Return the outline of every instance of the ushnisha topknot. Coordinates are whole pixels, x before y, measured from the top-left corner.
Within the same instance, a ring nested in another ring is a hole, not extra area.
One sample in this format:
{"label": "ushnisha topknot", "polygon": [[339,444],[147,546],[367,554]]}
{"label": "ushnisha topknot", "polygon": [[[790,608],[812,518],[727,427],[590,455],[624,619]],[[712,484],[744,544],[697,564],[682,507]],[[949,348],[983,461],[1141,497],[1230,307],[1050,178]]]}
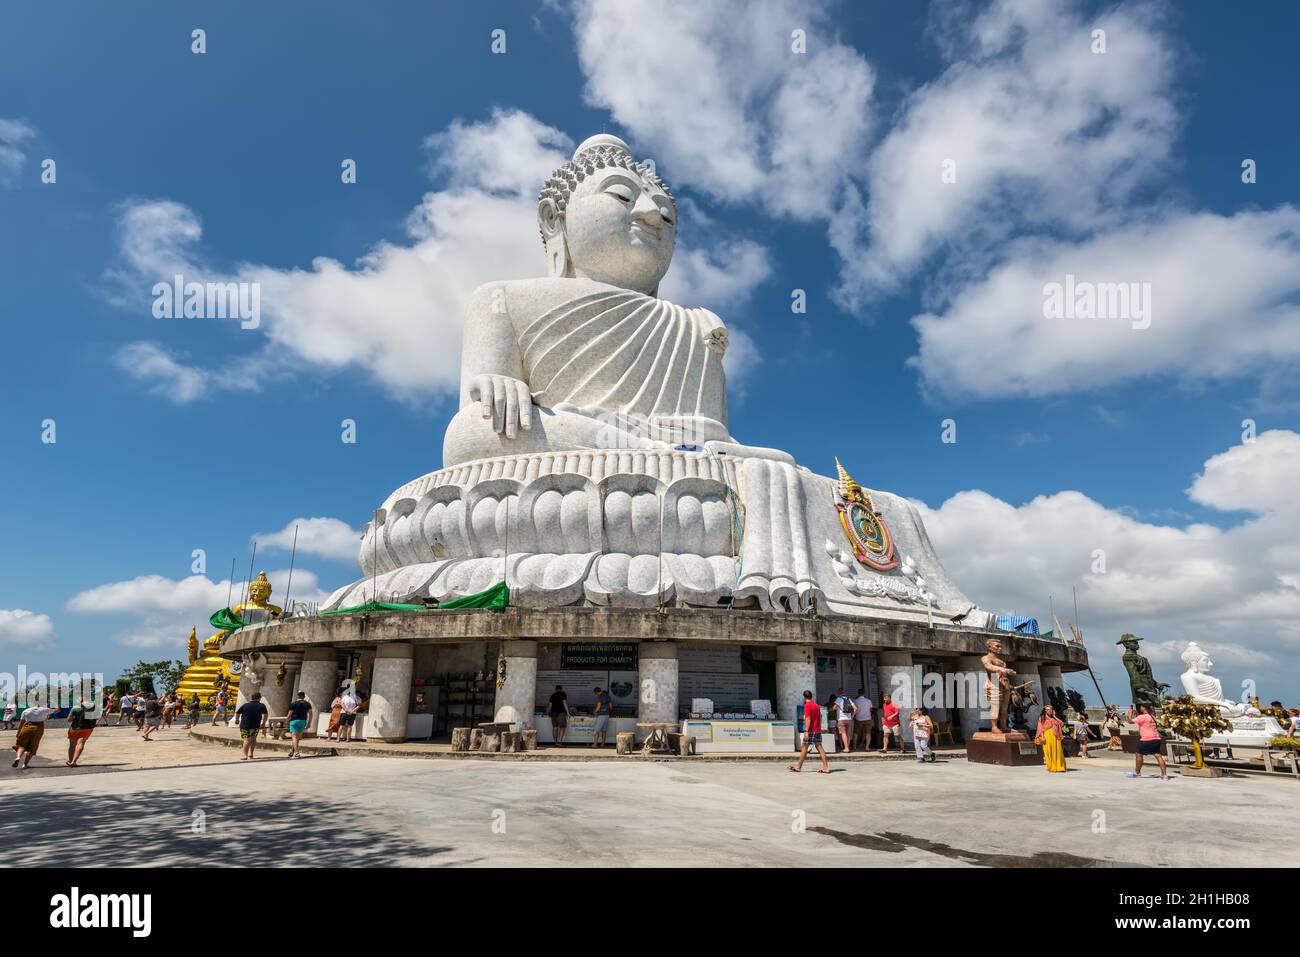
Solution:
{"label": "ushnisha topknot", "polygon": [[[667,184],[646,165],[636,161],[626,143],[615,135],[603,133],[590,137],[577,147],[571,161],[556,169],[544,183],[539,194],[539,205],[549,199],[555,203],[557,218],[563,219],[569,196],[579,183],[599,170],[614,167],[623,168],[647,180],[662,190],[675,205],[675,200]],[[542,235],[544,243],[546,238],[543,230]]]}

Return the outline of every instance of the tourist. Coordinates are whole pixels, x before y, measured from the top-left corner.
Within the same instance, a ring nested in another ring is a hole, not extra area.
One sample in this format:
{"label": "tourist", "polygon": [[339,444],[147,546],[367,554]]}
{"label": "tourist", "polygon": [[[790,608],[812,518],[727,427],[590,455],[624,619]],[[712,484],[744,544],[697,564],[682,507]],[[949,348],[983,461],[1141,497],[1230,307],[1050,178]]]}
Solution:
{"label": "tourist", "polygon": [[866,697],[864,689],[860,688],[853,702],[855,707],[853,743],[854,747],[864,752],[870,750],[873,725],[873,707],[871,701]]}
{"label": "tourist", "polygon": [[156,695],[151,693],[146,696],[141,713],[141,723],[143,728],[142,735],[143,740],[152,741],[151,735],[158,730],[163,714],[163,708]]}
{"label": "tourist", "polygon": [[344,689],[338,688],[330,705],[330,713],[325,734],[327,740],[336,740],[340,730],[343,701],[342,697]]}
{"label": "tourist", "polygon": [[1144,756],[1155,756],[1163,779],[1168,780],[1167,768],[1162,748],[1162,739],[1155,719],[1150,712],[1150,708],[1144,704],[1139,704],[1128,709],[1127,720],[1139,728],[1138,750],[1135,756],[1135,769],[1125,775],[1135,778],[1141,777]]}
{"label": "tourist", "polygon": [[1035,743],[1043,748],[1044,761],[1047,771],[1055,773],[1067,771],[1064,755],[1063,743],[1063,722],[1057,717],[1053,706],[1047,704],[1040,715],[1037,724]]}
{"label": "tourist", "polygon": [[148,700],[155,697],[152,692],[146,693],[142,692],[135,695],[134,706],[134,719],[138,731],[143,732],[145,720],[145,714],[147,707]]}
{"label": "tourist", "polygon": [[311,701],[307,699],[305,691],[299,691],[295,700],[288,705],[288,729],[291,735],[292,747],[288,757],[293,758],[299,757],[299,746],[302,735],[308,730],[310,718],[315,709]]}
{"label": "tourist", "polygon": [[27,769],[31,759],[36,754],[45,729],[45,722],[56,709],[36,703],[23,710],[19,717],[18,731],[12,748],[17,754],[11,766],[23,770]]}
{"label": "tourist", "polygon": [[162,713],[162,726],[170,730],[176,707],[176,701],[173,693],[168,693],[164,698],[161,705]]}
{"label": "tourist", "polygon": [[904,747],[899,714],[899,707],[893,703],[891,695],[885,694],[882,699],[882,744],[881,753],[886,754],[890,751],[889,744],[891,735],[895,737],[898,743],[898,750],[900,754],[904,753]]}
{"label": "tourist", "polygon": [[595,695],[595,706],[593,712],[595,719],[592,748],[604,746],[606,742],[611,706],[609,694],[598,687],[594,689]]}
{"label": "tourist", "polygon": [[112,712],[115,702],[115,695],[113,692],[109,692],[105,697],[103,703],[103,708],[101,713],[106,716]]}
{"label": "tourist", "polygon": [[1072,723],[1072,727],[1075,738],[1079,741],[1080,749],[1080,753],[1083,758],[1089,758],[1088,747],[1088,740],[1091,733],[1091,729],[1084,712],[1076,712],[1076,716]]}
{"label": "tourist", "polygon": [[839,688],[836,693],[835,704],[837,715],[836,727],[839,744],[843,751],[848,754],[851,750],[851,737],[856,706],[851,698],[845,694],[843,688]]}
{"label": "tourist", "polygon": [[562,685],[556,685],[555,690],[549,698],[549,714],[552,731],[553,740],[555,744],[562,746],[567,728],[567,723],[570,713],[567,695],[564,691]]}
{"label": "tourist", "polygon": [[134,694],[129,691],[121,697],[119,704],[119,712],[117,724],[119,726],[133,714],[135,701]]}
{"label": "tourist", "polygon": [[[1289,737],[1300,737],[1300,709],[1291,709],[1289,713],[1290,719],[1290,726]],[[6,715],[7,717],[10,711],[7,708]]]}
{"label": "tourist", "polygon": [[228,701],[227,692],[223,689],[216,694],[213,704],[214,708],[213,717],[211,724],[215,726],[219,720],[223,727],[228,725],[229,716],[228,713]]}
{"label": "tourist", "polygon": [[70,767],[76,767],[83,752],[86,742],[91,736],[97,725],[97,719],[87,716],[87,712],[93,710],[93,704],[83,699],[69,712],[68,739],[68,758],[65,764]]}
{"label": "tourist", "polygon": [[1101,730],[1109,736],[1107,751],[1121,751],[1123,747],[1121,737],[1121,720],[1116,705],[1106,705],[1106,713]]}
{"label": "tourist", "polygon": [[186,729],[188,730],[194,728],[197,724],[199,720],[200,708],[200,700],[199,696],[196,692],[192,694],[189,704],[188,718]]}
{"label": "tourist", "polygon": [[240,735],[243,742],[242,746],[243,756],[241,760],[253,759],[258,733],[267,729],[269,709],[261,702],[261,692],[252,694],[251,699],[247,701],[236,710],[235,715],[239,722]]}
{"label": "tourist", "polygon": [[339,742],[346,742],[351,740],[352,732],[361,703],[361,698],[354,686],[347,688],[342,697],[342,708],[340,716]]}
{"label": "tourist", "polygon": [[923,763],[928,759],[932,764],[935,760],[935,754],[930,744],[930,740],[934,729],[934,724],[925,707],[918,707],[910,714],[909,723],[912,729],[917,763]]}
{"label": "tourist", "polygon": [[3,714],[3,730],[13,730],[16,711],[14,699],[10,698],[6,703]]}
{"label": "tourist", "polygon": [[829,773],[829,762],[822,742],[821,723],[821,710],[813,696],[813,692],[805,690],[803,694],[804,702],[804,731],[799,757],[796,763],[788,767],[790,771],[800,772],[808,754],[810,746],[815,746],[820,758],[822,766],[818,773]]}

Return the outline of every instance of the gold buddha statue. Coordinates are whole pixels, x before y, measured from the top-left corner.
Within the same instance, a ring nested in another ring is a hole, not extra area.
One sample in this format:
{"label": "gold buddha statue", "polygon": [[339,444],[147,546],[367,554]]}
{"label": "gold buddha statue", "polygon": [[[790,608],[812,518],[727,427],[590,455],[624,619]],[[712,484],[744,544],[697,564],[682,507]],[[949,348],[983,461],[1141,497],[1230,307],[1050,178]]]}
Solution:
{"label": "gold buddha statue", "polygon": [[[176,691],[187,698],[196,692],[204,703],[217,692],[219,685],[226,684],[233,703],[233,696],[238,690],[240,676],[238,667],[220,656],[221,644],[228,631],[217,631],[204,641],[202,655],[196,655],[197,647],[196,630],[192,630],[189,649],[191,663]],[[250,624],[281,617],[283,609],[268,602],[273,590],[264,570],[249,586],[249,600],[234,607],[231,611],[243,621]]]}

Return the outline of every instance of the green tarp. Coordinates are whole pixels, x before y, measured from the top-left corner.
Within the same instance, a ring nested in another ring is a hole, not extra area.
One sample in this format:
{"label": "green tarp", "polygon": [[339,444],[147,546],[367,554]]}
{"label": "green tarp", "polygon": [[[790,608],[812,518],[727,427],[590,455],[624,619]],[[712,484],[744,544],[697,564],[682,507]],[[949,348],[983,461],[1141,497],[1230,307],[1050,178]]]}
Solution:
{"label": "green tarp", "polygon": [[509,588],[503,581],[482,592],[444,602],[432,607],[421,604],[411,604],[370,601],[361,605],[324,612],[321,614],[351,614],[384,611],[426,611],[473,608],[478,609],[501,610],[509,606]]}
{"label": "green tarp", "polygon": [[232,631],[247,624],[229,608],[224,608],[212,614],[210,618],[210,624],[213,628],[224,631]]}

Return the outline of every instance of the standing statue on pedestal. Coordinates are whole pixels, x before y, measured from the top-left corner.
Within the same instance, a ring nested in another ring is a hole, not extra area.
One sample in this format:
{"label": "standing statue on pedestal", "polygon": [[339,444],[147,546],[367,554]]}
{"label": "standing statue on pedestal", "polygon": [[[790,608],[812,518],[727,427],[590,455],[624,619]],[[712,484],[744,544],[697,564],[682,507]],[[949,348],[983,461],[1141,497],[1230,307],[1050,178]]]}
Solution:
{"label": "standing statue on pedestal", "polygon": [[1156,682],[1149,661],[1137,651],[1141,640],[1138,636],[1125,633],[1117,643],[1125,648],[1122,660],[1129,676],[1132,701],[1133,706],[1145,705],[1153,710],[1159,707],[1162,697],[1162,692],[1169,687],[1167,684]]}
{"label": "standing statue on pedestal", "polygon": [[1001,640],[990,638],[986,644],[986,653],[980,660],[986,672],[985,693],[989,703],[991,728],[994,733],[1009,733],[1007,718],[1011,698],[1012,686],[1011,678],[1016,674],[1000,656],[1002,652]]}

